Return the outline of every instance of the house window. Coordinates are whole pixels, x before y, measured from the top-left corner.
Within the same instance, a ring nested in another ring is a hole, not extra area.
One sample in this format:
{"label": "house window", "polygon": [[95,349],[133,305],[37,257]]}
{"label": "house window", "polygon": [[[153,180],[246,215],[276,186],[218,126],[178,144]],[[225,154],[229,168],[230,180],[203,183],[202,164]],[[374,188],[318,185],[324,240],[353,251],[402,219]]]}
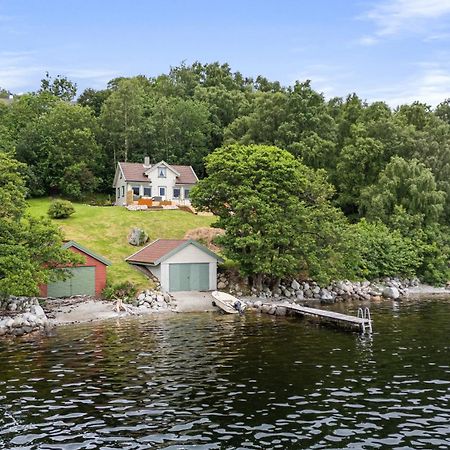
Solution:
{"label": "house window", "polygon": [[184,197],[185,199],[189,199],[190,189],[184,189]]}
{"label": "house window", "polygon": [[180,188],[173,188],[173,198],[175,199],[179,199],[180,197]]}
{"label": "house window", "polygon": [[122,197],[125,197],[125,187],[123,186],[121,187],[122,191]]}
{"label": "house window", "polygon": [[144,187],[144,197],[151,197],[151,187]]}
{"label": "house window", "polygon": [[117,188],[117,198],[120,198],[120,188],[121,187]]}
{"label": "house window", "polygon": [[160,187],[159,188],[159,195],[160,197],[164,197],[166,194],[166,187],[162,186]]}
{"label": "house window", "polygon": [[167,171],[166,167],[158,167],[158,177],[161,178],[166,178],[166,171]]}
{"label": "house window", "polygon": [[132,188],[133,192],[133,195],[138,196],[139,196],[140,192],[140,187],[138,186],[133,186]]}

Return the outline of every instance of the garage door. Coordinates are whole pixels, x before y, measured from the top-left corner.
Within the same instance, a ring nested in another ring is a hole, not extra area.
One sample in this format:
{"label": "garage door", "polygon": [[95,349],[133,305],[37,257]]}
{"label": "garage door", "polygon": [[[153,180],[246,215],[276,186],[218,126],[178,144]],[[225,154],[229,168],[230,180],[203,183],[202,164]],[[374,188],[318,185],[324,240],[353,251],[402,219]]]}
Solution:
{"label": "garage door", "polygon": [[74,295],[95,295],[95,267],[75,267],[68,270],[72,273],[72,276],[64,281],[58,281],[48,284],[48,291],[47,295],[50,297],[66,297]]}
{"label": "garage door", "polygon": [[183,264],[169,264],[169,281],[170,291],[209,290],[209,263],[190,263],[186,264],[182,263]]}

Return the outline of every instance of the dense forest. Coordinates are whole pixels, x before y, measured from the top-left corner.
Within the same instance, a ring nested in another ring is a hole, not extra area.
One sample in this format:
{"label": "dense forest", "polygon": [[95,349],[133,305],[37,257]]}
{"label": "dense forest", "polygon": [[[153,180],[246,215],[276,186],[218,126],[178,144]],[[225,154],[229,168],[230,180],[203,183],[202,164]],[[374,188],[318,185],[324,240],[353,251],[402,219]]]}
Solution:
{"label": "dense forest", "polygon": [[[171,68],[170,73],[154,77],[113,78],[103,90],[86,89],[77,96],[76,85],[64,77],[45,76],[38,91],[17,96],[11,101],[0,99],[0,151],[8,153],[26,166],[28,196],[59,195],[78,200],[94,192],[110,193],[116,161],[142,161],[147,154],[154,163],[162,159],[170,163],[191,164],[201,179],[206,176],[205,157],[215,150],[234,144],[275,146],[288,152],[304,166],[323,173],[332,190],[329,195],[330,203],[342,213],[349,225],[359,227],[359,234],[367,246],[366,251],[375,254],[382,248],[386,254],[376,256],[378,263],[367,261],[360,275],[417,274],[427,280],[438,283],[448,280],[450,204],[450,100],[445,100],[435,108],[418,102],[393,109],[383,102],[368,103],[354,94],[341,98],[326,99],[322,94],[312,89],[309,81],[297,82],[290,87],[260,76],[253,79],[231,70],[228,64],[193,64]],[[402,268],[399,255],[409,261],[406,268]],[[5,85],[1,97],[8,97]]]}

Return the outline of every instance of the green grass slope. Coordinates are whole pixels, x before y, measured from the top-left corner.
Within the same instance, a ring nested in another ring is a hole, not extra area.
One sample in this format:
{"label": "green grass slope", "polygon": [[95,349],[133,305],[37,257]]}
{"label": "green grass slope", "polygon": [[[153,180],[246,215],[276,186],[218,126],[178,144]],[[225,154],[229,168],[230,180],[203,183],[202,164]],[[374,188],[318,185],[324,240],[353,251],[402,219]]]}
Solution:
{"label": "green grass slope", "polygon": [[[62,228],[65,238],[69,240],[74,240],[110,260],[114,264],[108,268],[108,280],[113,283],[128,280],[144,288],[148,283],[148,279],[124,261],[125,258],[139,249],[127,243],[127,235],[132,227],[138,227],[144,229],[152,240],[159,238],[183,238],[184,234],[189,230],[200,227],[210,226],[215,219],[211,216],[199,216],[178,210],[142,211],[129,211],[122,207],[100,207],[74,203],[75,212],[70,218],[53,221]],[[46,216],[51,199],[46,198],[28,200],[29,212],[34,217]]]}

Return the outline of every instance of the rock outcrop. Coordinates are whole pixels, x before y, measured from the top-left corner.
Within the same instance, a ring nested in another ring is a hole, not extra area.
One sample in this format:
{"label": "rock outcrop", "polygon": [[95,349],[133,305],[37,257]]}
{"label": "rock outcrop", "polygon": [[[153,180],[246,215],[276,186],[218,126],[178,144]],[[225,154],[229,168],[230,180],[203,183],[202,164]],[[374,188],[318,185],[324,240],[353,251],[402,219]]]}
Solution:
{"label": "rock outcrop", "polygon": [[176,306],[176,303],[172,297],[168,293],[164,293],[159,291],[146,290],[138,295],[136,302],[138,308],[143,309],[151,309],[156,312],[166,312],[173,311]]}
{"label": "rock outcrop", "polygon": [[47,317],[37,298],[21,297],[12,296],[0,301],[0,336],[22,336],[32,332],[45,330],[49,325]]}

